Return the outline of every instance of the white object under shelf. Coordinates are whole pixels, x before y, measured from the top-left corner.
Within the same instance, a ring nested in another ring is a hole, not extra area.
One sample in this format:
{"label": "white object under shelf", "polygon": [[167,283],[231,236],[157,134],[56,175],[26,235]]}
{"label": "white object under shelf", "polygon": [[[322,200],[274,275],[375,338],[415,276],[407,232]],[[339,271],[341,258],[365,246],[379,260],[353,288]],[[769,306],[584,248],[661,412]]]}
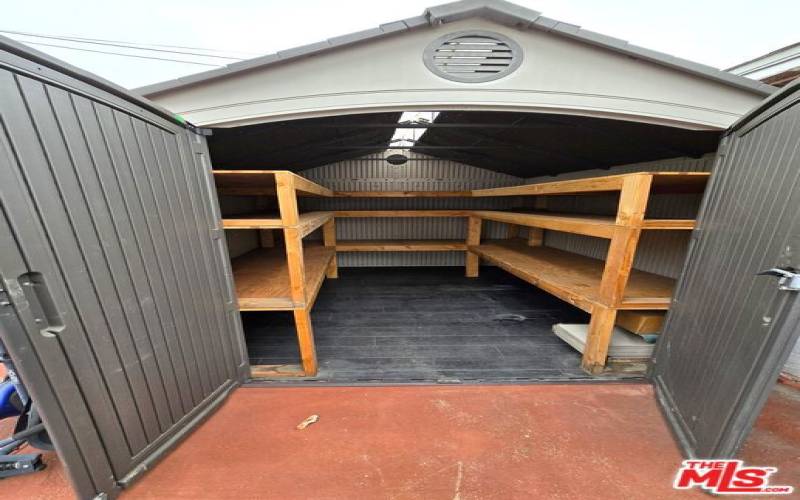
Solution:
{"label": "white object under shelf", "polygon": [[[613,331],[612,338],[609,346],[608,355],[610,358],[633,359],[647,359],[651,357],[656,344],[646,342],[642,337],[631,333],[619,327],[615,327]],[[589,325],[585,324],[570,324],[558,323],[553,325],[553,332],[559,337],[579,352],[583,353],[586,343]]]}

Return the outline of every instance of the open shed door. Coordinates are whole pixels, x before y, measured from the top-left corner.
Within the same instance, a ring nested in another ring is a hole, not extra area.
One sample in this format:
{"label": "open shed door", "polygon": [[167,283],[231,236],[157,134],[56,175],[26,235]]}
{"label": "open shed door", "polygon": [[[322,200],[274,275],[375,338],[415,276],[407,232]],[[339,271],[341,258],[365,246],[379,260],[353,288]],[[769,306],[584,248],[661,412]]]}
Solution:
{"label": "open shed door", "polygon": [[[651,369],[660,402],[686,455],[699,458],[729,458],[734,456],[748,434],[800,333],[800,276],[793,283],[791,276],[800,266],[800,86],[794,85],[769,99],[760,107],[733,126],[722,140],[712,177],[706,191],[684,270],[677,286],[672,306]],[[766,275],[759,273],[775,268]]]}
{"label": "open shed door", "polygon": [[219,214],[204,138],[185,128],[166,113],[112,85],[8,41],[0,39],[0,336],[35,402],[80,498],[112,495],[141,472],[222,401],[248,372],[243,336],[233,296],[227,251],[218,226]]}

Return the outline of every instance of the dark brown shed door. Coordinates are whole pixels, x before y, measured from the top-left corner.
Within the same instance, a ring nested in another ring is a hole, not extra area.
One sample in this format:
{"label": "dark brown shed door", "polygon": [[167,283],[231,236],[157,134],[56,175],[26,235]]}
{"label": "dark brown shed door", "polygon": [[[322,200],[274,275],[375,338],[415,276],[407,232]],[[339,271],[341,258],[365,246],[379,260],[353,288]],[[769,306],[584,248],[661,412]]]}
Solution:
{"label": "dark brown shed door", "polygon": [[800,290],[794,290],[788,278],[781,283],[778,277],[757,274],[772,268],[782,268],[785,273],[800,268],[800,92],[796,86],[781,93],[735,126],[723,140],[709,186],[706,193],[691,247],[655,357],[652,373],[660,401],[686,454],[700,458],[733,457],[749,432],[800,332]]}
{"label": "dark brown shed door", "polygon": [[85,82],[13,54],[0,51],[0,288],[0,333],[37,405],[81,499],[104,493],[113,495],[212,409],[238,384],[247,369],[242,333],[233,298],[227,252],[218,228],[218,210],[204,138],[128,100],[109,94]]}

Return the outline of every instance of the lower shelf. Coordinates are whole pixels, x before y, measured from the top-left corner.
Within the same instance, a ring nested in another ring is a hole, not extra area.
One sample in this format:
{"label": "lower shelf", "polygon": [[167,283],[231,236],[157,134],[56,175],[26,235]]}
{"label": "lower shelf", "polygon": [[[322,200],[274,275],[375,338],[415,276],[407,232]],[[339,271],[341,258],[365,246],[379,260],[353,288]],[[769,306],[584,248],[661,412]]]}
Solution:
{"label": "lower shelf", "polygon": [[[280,247],[256,249],[231,261],[240,311],[265,311],[290,310],[303,306],[292,301],[288,268],[284,250]],[[304,254],[306,289],[309,293],[308,302],[312,303],[325,277],[325,273],[335,254],[334,248],[316,245],[304,247]]]}
{"label": "lower shelf", "polygon": [[341,241],[337,241],[336,250],[339,252],[411,252],[420,251],[424,252],[447,251],[466,251],[466,243],[462,240],[359,240]]}
{"label": "lower shelf", "polygon": [[[539,246],[533,247],[527,245],[524,241],[502,240],[489,241],[477,246],[470,246],[469,250],[477,254],[482,258],[572,304],[590,313],[592,306],[601,302],[599,292],[605,262],[603,261],[548,247]],[[630,276],[623,301],[618,309],[641,309],[664,310],[669,308],[673,288],[675,283],[673,279],[641,271],[634,270]]]}

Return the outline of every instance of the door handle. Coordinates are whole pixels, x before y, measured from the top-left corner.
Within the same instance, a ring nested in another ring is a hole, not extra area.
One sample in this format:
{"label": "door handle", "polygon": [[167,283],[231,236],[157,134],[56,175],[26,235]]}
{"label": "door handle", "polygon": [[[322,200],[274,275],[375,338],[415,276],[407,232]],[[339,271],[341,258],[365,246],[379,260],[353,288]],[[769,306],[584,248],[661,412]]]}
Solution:
{"label": "door handle", "polygon": [[780,290],[793,291],[800,291],[800,272],[796,269],[788,266],[781,268],[777,267],[768,269],[757,273],[757,276],[773,276],[779,278],[778,287]]}
{"label": "door handle", "polygon": [[41,273],[35,272],[28,272],[18,277],[17,282],[17,289],[21,291],[29,309],[41,333],[47,335],[56,335],[64,329],[64,324],[61,315],[51,294],[44,277]]}

